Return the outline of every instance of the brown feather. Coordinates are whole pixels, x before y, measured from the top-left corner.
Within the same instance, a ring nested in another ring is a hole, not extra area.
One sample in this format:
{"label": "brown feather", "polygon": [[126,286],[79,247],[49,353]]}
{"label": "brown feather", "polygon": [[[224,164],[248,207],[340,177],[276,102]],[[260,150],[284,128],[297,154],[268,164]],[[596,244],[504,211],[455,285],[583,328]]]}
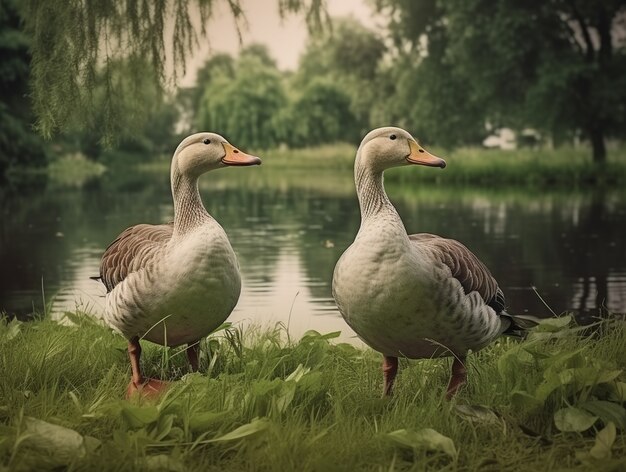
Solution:
{"label": "brown feather", "polygon": [[466,294],[474,291],[478,292],[482,299],[498,313],[505,309],[505,300],[504,295],[488,268],[466,247],[456,240],[443,238],[439,236],[427,233],[409,235],[410,240],[423,247],[428,247],[439,261],[449,267],[453,277],[459,280]]}
{"label": "brown feather", "polygon": [[125,279],[131,273],[143,267],[153,254],[171,239],[173,232],[173,223],[159,225],[139,224],[126,229],[109,245],[102,257],[100,268],[100,278],[109,293],[114,287]]}

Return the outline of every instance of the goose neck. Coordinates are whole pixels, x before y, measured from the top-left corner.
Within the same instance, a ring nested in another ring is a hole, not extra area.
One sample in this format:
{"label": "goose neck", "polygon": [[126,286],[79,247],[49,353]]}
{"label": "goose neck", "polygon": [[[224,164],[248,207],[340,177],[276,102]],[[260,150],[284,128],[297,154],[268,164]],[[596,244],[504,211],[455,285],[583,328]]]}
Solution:
{"label": "goose neck", "polygon": [[198,178],[179,173],[176,169],[172,169],[172,192],[174,203],[174,236],[181,235],[186,233],[210,219],[210,216],[203,205],[198,188]]}
{"label": "goose neck", "polygon": [[361,164],[360,165],[358,159],[355,168],[355,182],[361,213],[362,224],[371,219],[386,217],[390,217],[394,219],[400,219],[398,214],[388,197],[384,187],[382,170],[378,171]]}

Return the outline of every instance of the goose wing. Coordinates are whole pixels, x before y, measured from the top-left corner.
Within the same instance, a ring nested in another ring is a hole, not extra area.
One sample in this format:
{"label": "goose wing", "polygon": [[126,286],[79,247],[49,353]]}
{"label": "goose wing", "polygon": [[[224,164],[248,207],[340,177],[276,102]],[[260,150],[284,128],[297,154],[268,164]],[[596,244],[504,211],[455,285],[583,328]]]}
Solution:
{"label": "goose wing", "polygon": [[453,239],[448,239],[428,233],[408,235],[412,242],[422,247],[428,247],[435,258],[440,262],[449,267],[453,277],[459,280],[466,294],[474,291],[478,292],[487,305],[493,308],[496,313],[500,314],[505,308],[505,297],[497,282],[488,269],[470,250],[461,243]]}
{"label": "goose wing", "polygon": [[102,257],[100,268],[100,280],[106,287],[108,292],[112,291],[114,287],[125,279],[131,273],[145,266],[158,250],[171,239],[173,232],[173,223],[159,225],[139,224],[126,229],[109,245]]}

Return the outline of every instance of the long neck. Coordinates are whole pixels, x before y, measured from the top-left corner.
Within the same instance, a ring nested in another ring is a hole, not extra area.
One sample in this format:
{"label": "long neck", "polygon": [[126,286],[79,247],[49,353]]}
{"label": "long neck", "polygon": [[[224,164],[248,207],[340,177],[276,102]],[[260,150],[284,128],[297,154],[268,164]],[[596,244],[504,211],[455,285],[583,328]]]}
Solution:
{"label": "long neck", "polygon": [[383,181],[383,172],[373,169],[368,166],[363,164],[358,155],[355,164],[355,182],[361,213],[361,226],[375,217],[380,218],[390,218],[398,221],[401,225],[402,223],[396,210],[390,201],[385,191]]}
{"label": "long neck", "polygon": [[174,203],[174,236],[182,234],[205,222],[211,218],[203,205],[198,188],[198,178],[182,174],[178,170],[177,166],[173,164],[171,172],[171,180],[172,192]]}

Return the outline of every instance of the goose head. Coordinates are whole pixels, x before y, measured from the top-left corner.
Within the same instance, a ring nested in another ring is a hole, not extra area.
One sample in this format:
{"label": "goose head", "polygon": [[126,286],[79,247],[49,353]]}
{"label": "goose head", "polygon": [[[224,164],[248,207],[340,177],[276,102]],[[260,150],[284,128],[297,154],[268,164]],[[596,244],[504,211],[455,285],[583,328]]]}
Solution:
{"label": "goose head", "polygon": [[261,159],[243,152],[232,145],[223,137],[215,133],[204,132],[190,135],[180,143],[175,152],[172,163],[172,169],[183,175],[194,178],[212,170],[228,166],[240,166],[261,165]]}
{"label": "goose head", "polygon": [[367,167],[376,172],[381,172],[389,168],[410,165],[422,165],[432,167],[444,168],[447,164],[444,160],[428,152],[405,130],[397,127],[385,127],[372,130],[365,136],[360,145],[357,154],[357,165]]}

